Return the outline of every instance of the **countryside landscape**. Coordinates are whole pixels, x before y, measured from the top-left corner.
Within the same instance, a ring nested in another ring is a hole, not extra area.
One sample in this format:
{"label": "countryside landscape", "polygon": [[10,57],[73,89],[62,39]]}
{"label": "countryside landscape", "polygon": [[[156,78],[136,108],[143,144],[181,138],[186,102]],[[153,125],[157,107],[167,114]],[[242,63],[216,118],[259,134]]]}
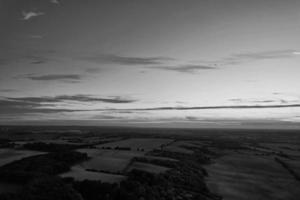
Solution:
{"label": "countryside landscape", "polygon": [[300,192],[300,0],[0,0],[0,200],[300,200]]}
{"label": "countryside landscape", "polygon": [[0,199],[82,199],[86,200],[107,199],[126,199],[130,200],[151,199],[176,199],[180,200],[199,199],[215,200],[222,199],[234,200],[267,199],[297,199],[300,194],[300,136],[298,131],[251,130],[185,129],[112,128],[98,127],[23,127],[1,126],[0,171]]}

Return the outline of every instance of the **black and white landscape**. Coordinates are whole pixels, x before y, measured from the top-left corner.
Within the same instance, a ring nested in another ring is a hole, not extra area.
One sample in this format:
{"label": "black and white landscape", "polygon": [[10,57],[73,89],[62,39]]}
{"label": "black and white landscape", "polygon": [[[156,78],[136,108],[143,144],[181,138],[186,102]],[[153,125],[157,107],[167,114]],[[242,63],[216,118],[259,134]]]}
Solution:
{"label": "black and white landscape", "polygon": [[0,0],[0,200],[157,200],[298,200],[300,193],[300,67],[300,0],[100,0]]}

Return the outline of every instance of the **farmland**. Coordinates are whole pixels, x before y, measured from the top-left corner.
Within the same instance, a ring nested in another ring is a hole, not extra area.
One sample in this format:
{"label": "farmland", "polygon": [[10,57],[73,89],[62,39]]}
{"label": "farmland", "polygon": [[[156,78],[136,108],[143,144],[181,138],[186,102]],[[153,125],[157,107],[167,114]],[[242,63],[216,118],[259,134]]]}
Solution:
{"label": "farmland", "polygon": [[79,166],[75,166],[71,168],[71,171],[65,173],[60,175],[62,177],[71,177],[78,181],[89,180],[100,180],[103,182],[113,183],[122,181],[122,180],[126,179],[126,177],[122,175],[117,175],[99,172],[94,172],[85,170],[83,167]]}
{"label": "farmland", "polygon": [[172,139],[168,139],[152,138],[132,138],[128,139],[119,141],[96,146],[98,148],[104,148],[111,147],[109,148],[124,147],[128,147],[132,149],[133,150],[150,151],[156,148],[160,148],[169,143],[173,141]]}
{"label": "farmland", "polygon": [[43,152],[33,151],[24,150],[8,149],[4,148],[6,149],[0,149],[0,166],[2,166],[9,163],[14,161],[17,160],[27,157],[29,157],[37,155],[43,154]]}
{"label": "farmland", "polygon": [[[285,200],[283,199],[296,200],[300,194],[299,186],[300,186],[299,180],[297,180],[294,176],[299,174],[300,160],[298,148],[299,147],[298,140],[291,142],[278,142],[280,141],[264,143],[266,142],[251,144],[245,144],[246,148],[242,148],[234,150],[226,150],[221,153],[224,155],[214,161],[214,163],[206,167],[209,175],[207,179],[208,187],[213,191],[223,196],[224,200],[241,200],[264,199]],[[290,168],[285,170],[285,163]],[[296,174],[291,174],[289,170],[292,170]]]}
{"label": "farmland", "polygon": [[[154,149],[159,148],[163,145],[170,143],[172,140],[168,139],[146,138],[131,138],[129,139],[121,140],[114,142],[110,142],[95,146],[95,148],[89,149],[78,149],[77,151],[82,153],[86,153],[90,158],[89,160],[79,164],[80,165],[75,166],[70,173],[66,173],[61,176],[66,177],[72,177],[76,179],[82,180],[86,179],[91,180],[99,180],[107,182],[118,182],[122,179],[120,175],[125,173],[129,170],[134,169],[139,169],[143,168],[147,171],[155,171],[162,172],[166,170],[165,168],[158,166],[141,163],[132,163],[132,159],[136,157],[143,157],[148,152]],[[109,177],[113,178],[108,181]]]}
{"label": "farmland", "polygon": [[[23,200],[19,195],[24,196],[24,191],[33,191],[43,197],[45,189],[51,194],[53,186],[60,185],[63,191],[67,191],[71,199],[79,200],[81,195],[85,200],[104,199],[119,200],[123,199],[138,200],[140,196],[146,199],[167,199],[171,197],[177,200],[188,199],[225,200],[248,200],[269,199],[280,200],[287,199],[296,200],[299,195],[299,177],[300,162],[299,139],[297,134],[289,133],[284,137],[280,134],[249,132],[240,134],[236,131],[225,132],[208,130],[156,130],[155,134],[147,130],[124,130],[124,134],[114,130],[100,129],[98,134],[93,128],[93,132],[83,131],[67,132],[58,136],[56,130],[52,136],[47,132],[45,137],[40,130],[41,137],[24,134],[20,138],[20,134],[4,148],[0,148],[0,174],[1,178],[0,187],[0,198],[10,193],[8,199],[17,195],[19,199]],[[43,184],[43,190],[39,185]]]}

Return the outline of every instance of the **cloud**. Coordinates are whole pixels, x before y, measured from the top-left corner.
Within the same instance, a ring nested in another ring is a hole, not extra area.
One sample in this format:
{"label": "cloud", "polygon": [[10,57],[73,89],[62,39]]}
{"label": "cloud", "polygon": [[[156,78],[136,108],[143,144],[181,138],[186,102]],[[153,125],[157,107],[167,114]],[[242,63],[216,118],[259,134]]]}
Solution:
{"label": "cloud", "polygon": [[60,1],[58,0],[50,0],[50,3],[57,4],[59,5],[60,3]]}
{"label": "cloud", "polygon": [[150,67],[153,68],[163,70],[174,71],[184,73],[193,73],[200,70],[213,70],[218,68],[212,66],[198,65],[182,65],[180,66],[160,66]]}
{"label": "cloud", "polygon": [[136,100],[129,99],[122,97],[118,96],[112,97],[101,98],[90,96],[92,95],[63,95],[59,96],[56,96],[55,99],[59,101],[64,101],[68,100],[70,101],[87,102],[96,102],[113,103],[132,103],[136,101]]}
{"label": "cloud", "polygon": [[290,50],[276,50],[256,52],[251,52],[232,54],[231,56],[216,60],[205,62],[205,61],[200,64],[195,64],[173,65],[175,66],[169,65],[165,65],[167,61],[171,61],[175,59],[167,57],[136,57],[122,56],[111,54],[107,54],[96,56],[90,56],[80,57],[79,59],[92,62],[106,64],[131,65],[139,65],[148,66],[147,68],[153,69],[157,69],[169,71],[174,71],[184,73],[194,73],[201,70],[207,70],[218,69],[219,66],[236,65],[244,63],[257,61],[274,59],[291,58],[300,53],[294,50]]}
{"label": "cloud", "polygon": [[135,100],[119,96],[109,97],[95,97],[91,95],[83,95],[77,94],[79,95],[60,95],[56,96],[28,97],[4,97],[0,98],[0,106],[1,114],[28,113],[51,113],[70,112],[74,112],[93,111],[95,110],[79,109],[65,109],[57,108],[57,103],[66,103],[71,101],[77,103],[87,103],[85,102],[94,103],[94,102],[103,103],[120,104],[137,102]]}
{"label": "cloud", "polygon": [[297,55],[298,55],[299,52],[292,50],[271,50],[271,51],[251,52],[232,54],[231,56],[216,60],[212,61],[204,62],[202,63],[210,64],[218,66],[235,65],[251,62],[264,60],[279,59],[288,58],[292,58]]}
{"label": "cloud", "polygon": [[42,106],[45,106],[38,103],[29,102],[15,101],[8,100],[2,99],[0,102],[1,115],[14,114],[21,114],[36,113],[40,113],[44,114],[49,113],[55,113],[70,112],[74,112],[87,111],[89,110],[70,109],[63,109],[52,107],[54,108],[47,108]]}
{"label": "cloud", "polygon": [[56,58],[53,58],[50,51],[29,52],[28,52],[25,54],[20,54],[16,52],[14,51],[16,50],[10,51],[1,50],[3,51],[1,55],[0,56],[0,65],[22,64],[40,64],[52,62],[59,62],[60,60]]}
{"label": "cloud", "polygon": [[[40,104],[35,102],[17,101],[16,101],[9,99],[0,99],[0,106],[1,114],[3,115],[8,114],[27,113],[32,113],[44,111],[46,110],[42,109]],[[40,110],[41,109],[43,110]],[[52,112],[52,109],[51,110]]]}
{"label": "cloud", "polygon": [[30,63],[32,64],[43,64],[47,62],[46,60],[36,60],[32,62]]}
{"label": "cloud", "polygon": [[0,89],[0,92],[7,92],[5,93],[13,92],[17,92],[19,90],[13,89]]}
{"label": "cloud", "polygon": [[86,71],[84,72],[90,73],[94,74],[92,73],[98,73],[102,70],[98,68],[88,68],[84,70]]}
{"label": "cloud", "polygon": [[[288,104],[295,103],[299,102],[299,99],[281,99],[263,99],[259,100],[255,99],[244,99],[236,98],[234,99],[229,99],[229,101],[242,104],[268,104],[272,103],[275,104],[279,104],[279,103],[283,105]],[[274,95],[278,95],[280,93],[273,93]]]}
{"label": "cloud", "polygon": [[106,54],[108,55],[90,56],[82,57],[79,59],[83,60],[98,63],[112,64],[127,65],[154,65],[163,64],[165,61],[170,60],[171,60],[171,58],[163,57],[131,57],[115,55],[111,54]]}
{"label": "cloud", "polygon": [[255,60],[268,59],[274,59],[283,58],[292,57],[293,55],[293,50],[276,50],[272,51],[266,51],[260,52],[248,53],[244,53],[236,54],[233,56],[234,58],[245,59]]}
{"label": "cloud", "polygon": [[[237,98],[235,99],[229,99],[229,101],[241,103],[275,103],[279,101],[267,99],[265,100],[259,100],[247,99],[243,99]],[[283,100],[280,100],[281,103]]]}
{"label": "cloud", "polygon": [[83,77],[79,74],[56,74],[40,75],[36,75],[28,74],[30,75],[25,75],[20,77],[25,78],[36,81],[58,81],[70,83],[76,83],[81,81]]}
{"label": "cloud", "polygon": [[20,20],[27,20],[25,21],[32,19],[32,18],[40,16],[46,14],[42,12],[36,12],[32,11],[26,12],[27,11],[22,11],[22,16],[24,17]]}
{"label": "cloud", "polygon": [[126,119],[126,118],[118,116],[106,115],[95,115],[90,118],[91,119],[106,120],[121,120]]}
{"label": "cloud", "polygon": [[56,103],[68,101],[85,102],[95,102],[114,103],[131,103],[137,101],[135,100],[119,96],[109,97],[101,97],[103,98],[93,96],[91,95],[86,95],[79,94],[75,95],[61,95],[50,97],[52,96],[32,97],[6,97],[7,100],[19,102],[32,103],[42,104],[45,103]]}
{"label": "cloud", "polygon": [[[220,106],[205,106],[185,107],[182,106],[178,107],[160,107],[146,108],[118,109],[105,109],[106,111],[111,110],[117,110],[122,111],[120,110],[126,111],[124,110],[133,111],[154,111],[173,110],[208,110],[227,109],[259,109],[278,108],[300,108],[300,104],[275,104],[273,105],[240,105]],[[104,111],[104,109],[98,109],[98,111]]]}
{"label": "cloud", "polygon": [[22,57],[24,58],[20,58],[20,59],[23,63],[24,61],[25,60],[31,63],[32,64],[43,64],[54,60],[55,59],[51,59],[44,56],[34,55],[28,55],[26,56]]}
{"label": "cloud", "polygon": [[29,38],[34,39],[43,39],[43,36],[41,35],[30,35]]}
{"label": "cloud", "polygon": [[190,121],[194,121],[198,120],[198,118],[193,116],[186,116],[185,119]]}

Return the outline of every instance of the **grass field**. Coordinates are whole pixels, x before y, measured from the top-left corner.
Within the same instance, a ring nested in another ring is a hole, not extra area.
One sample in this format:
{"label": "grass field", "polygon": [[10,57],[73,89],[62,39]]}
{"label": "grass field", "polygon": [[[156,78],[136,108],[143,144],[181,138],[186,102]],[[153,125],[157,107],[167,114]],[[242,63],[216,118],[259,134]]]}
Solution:
{"label": "grass field", "polygon": [[61,174],[60,176],[63,177],[71,177],[78,181],[87,180],[100,180],[103,182],[113,183],[117,183],[127,178],[125,177],[127,176],[111,174],[107,173],[97,172],[86,171],[85,169],[80,166],[76,165],[77,166],[73,166],[69,172]]}
{"label": "grass field", "polygon": [[[135,157],[141,157],[145,156],[146,152],[150,151],[156,148],[160,148],[162,144],[163,145],[172,142],[172,139],[148,138],[131,138],[129,139],[111,142],[99,145],[98,144],[96,149],[78,149],[79,152],[87,153],[91,159],[87,161],[80,164],[83,169],[95,170],[100,171],[107,171],[113,173],[122,173],[126,168],[130,168],[131,160]],[[132,150],[115,150],[115,147],[130,147]],[[149,171],[151,166],[143,167]],[[157,169],[153,169],[153,171],[161,171]],[[160,159],[169,159],[167,158],[157,158]],[[105,149],[109,147],[111,149]]]}
{"label": "grass field", "polygon": [[164,150],[168,151],[181,153],[192,154],[193,152],[194,151],[184,148],[184,146],[195,147],[200,146],[198,145],[193,143],[193,141],[177,141],[173,143],[164,148]]}
{"label": "grass field", "polygon": [[27,157],[43,154],[43,152],[34,151],[24,150],[6,149],[0,149],[0,166],[2,166],[11,162]]}
{"label": "grass field", "polygon": [[210,189],[214,192],[219,194],[224,197],[224,200],[251,200],[255,199],[290,200],[297,200],[300,194],[300,190],[299,189],[300,185],[282,166],[275,162],[272,156],[256,156],[248,154],[230,153],[230,154],[221,158],[217,159],[215,163],[206,167],[209,175],[207,182]]}
{"label": "grass field", "polygon": [[146,163],[140,162],[134,162],[128,169],[128,171],[130,171],[134,169],[136,169],[148,172],[157,174],[158,173],[163,173],[170,169],[170,168],[160,166]]}
{"label": "grass field", "polygon": [[[109,182],[115,182],[115,176],[111,176],[111,174],[100,173],[101,175],[99,177],[98,171],[103,171],[111,173],[122,173],[129,170],[134,169],[138,169],[152,172],[156,173],[163,172],[168,169],[163,167],[142,163],[135,163],[134,162],[132,166],[131,160],[135,157],[141,157],[145,156],[146,152],[153,150],[171,142],[171,139],[150,138],[132,138],[128,139],[106,143],[105,144],[97,145],[96,148],[88,149],[78,149],[77,151],[84,153],[87,153],[90,158],[89,160],[79,164],[70,172],[66,175],[70,175],[75,178],[81,179],[84,177],[87,179],[95,179],[99,180],[106,181],[111,177],[113,179]],[[116,150],[115,147],[130,147],[130,150]],[[167,158],[159,157],[156,159],[171,159]],[[85,170],[94,170],[98,172],[91,172]]]}
{"label": "grass field", "polygon": [[101,170],[112,172],[121,172],[127,167],[130,162],[132,158],[137,157],[143,156],[145,152],[129,151],[110,150],[96,149],[79,149],[78,151],[80,152],[87,153],[90,158],[91,156],[91,159],[85,162],[81,163],[81,166],[86,169]]}

